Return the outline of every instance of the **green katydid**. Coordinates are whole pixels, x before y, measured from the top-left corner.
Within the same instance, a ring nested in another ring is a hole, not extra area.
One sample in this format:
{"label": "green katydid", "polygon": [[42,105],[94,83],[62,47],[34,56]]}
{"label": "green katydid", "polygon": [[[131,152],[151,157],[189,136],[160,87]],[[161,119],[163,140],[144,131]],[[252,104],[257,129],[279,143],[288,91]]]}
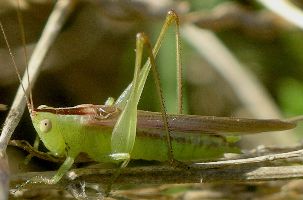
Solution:
{"label": "green katydid", "polygon": [[[130,159],[137,159],[167,161],[173,159],[181,161],[207,160],[221,157],[226,152],[238,152],[237,148],[228,143],[219,133],[249,133],[293,129],[296,125],[293,121],[228,118],[175,114],[166,114],[163,104],[161,113],[142,111],[137,111],[137,106],[147,77],[151,68],[155,69],[154,60],[158,52],[165,33],[169,25],[175,22],[177,29],[177,57],[179,57],[179,47],[178,18],[175,12],[169,11],[166,20],[153,50],[152,51],[147,38],[144,34],[137,34],[136,59],[133,81],[115,102],[111,101],[105,105],[97,105],[85,104],[73,107],[63,108],[56,108],[45,106],[40,106],[35,109],[32,104],[28,102],[32,122],[41,140],[50,152],[59,156],[66,156],[66,159],[52,179],[37,177],[30,179],[27,183],[44,183],[53,184],[58,182],[66,172],[70,169],[76,158],[81,153],[85,153],[94,160],[98,162],[122,162],[125,167]],[[149,52],[149,60],[141,67],[142,54],[144,44]]]}

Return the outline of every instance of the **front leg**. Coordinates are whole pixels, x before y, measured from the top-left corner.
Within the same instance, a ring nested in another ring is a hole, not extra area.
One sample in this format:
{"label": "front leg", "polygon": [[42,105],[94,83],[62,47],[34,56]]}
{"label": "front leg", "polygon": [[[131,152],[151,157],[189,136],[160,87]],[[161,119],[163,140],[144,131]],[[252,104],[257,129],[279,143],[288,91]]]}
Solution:
{"label": "front leg", "polygon": [[72,157],[68,156],[64,162],[60,167],[55,175],[50,179],[45,177],[37,176],[33,177],[25,182],[25,183],[22,184],[17,188],[20,189],[28,184],[35,184],[40,183],[51,184],[55,184],[59,182],[63,176],[72,166],[74,162],[74,157]]}

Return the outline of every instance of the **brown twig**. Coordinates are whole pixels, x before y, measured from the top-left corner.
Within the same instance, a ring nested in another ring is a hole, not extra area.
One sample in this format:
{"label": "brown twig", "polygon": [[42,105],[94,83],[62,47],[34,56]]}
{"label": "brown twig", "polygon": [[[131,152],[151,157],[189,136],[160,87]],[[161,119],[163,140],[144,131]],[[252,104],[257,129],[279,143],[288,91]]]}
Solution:
{"label": "brown twig", "polygon": [[[130,167],[124,170],[121,173],[115,184],[115,187],[131,184],[161,184],[184,183],[196,183],[227,182],[242,182],[250,183],[256,181],[265,181],[289,179],[303,178],[303,166],[277,166],[259,167],[255,165],[241,164],[237,166],[223,167],[214,167],[212,164],[206,168],[207,163],[203,166],[198,166],[195,164],[191,165],[186,169],[167,166]],[[106,186],[108,184],[113,173],[115,173],[115,169],[104,169],[97,167],[91,167],[89,168],[85,168],[75,169],[71,171],[57,184],[52,186],[48,185],[34,184],[27,187],[27,188],[31,189],[55,187],[60,188],[65,188],[69,185],[81,182],[101,184],[102,186]],[[13,175],[11,181],[11,186],[14,187],[18,184],[22,183],[34,176],[52,177],[55,172],[32,172],[30,173],[26,173]]]}

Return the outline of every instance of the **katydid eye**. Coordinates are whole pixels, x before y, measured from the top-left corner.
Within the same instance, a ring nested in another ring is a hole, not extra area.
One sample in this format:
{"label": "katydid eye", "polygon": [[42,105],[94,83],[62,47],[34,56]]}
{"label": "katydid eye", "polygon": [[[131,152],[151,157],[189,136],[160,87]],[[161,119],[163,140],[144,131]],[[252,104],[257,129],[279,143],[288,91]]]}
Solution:
{"label": "katydid eye", "polygon": [[46,133],[50,131],[52,127],[52,124],[50,120],[49,119],[45,119],[41,121],[40,120],[40,124],[39,127],[41,131],[41,132]]}

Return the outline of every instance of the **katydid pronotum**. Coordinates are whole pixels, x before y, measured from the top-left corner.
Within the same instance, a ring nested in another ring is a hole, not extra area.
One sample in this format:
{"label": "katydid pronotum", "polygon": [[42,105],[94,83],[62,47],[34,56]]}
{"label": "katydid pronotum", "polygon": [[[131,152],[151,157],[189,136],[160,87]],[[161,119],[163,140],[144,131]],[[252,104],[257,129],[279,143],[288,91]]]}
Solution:
{"label": "katydid pronotum", "polygon": [[[54,177],[50,179],[39,177],[32,178],[26,183],[42,183],[53,184],[58,182],[71,167],[79,153],[87,153],[89,157],[98,162],[122,162],[124,168],[130,159],[137,159],[167,161],[177,160],[184,161],[204,160],[217,158],[226,152],[235,152],[239,150],[229,143],[218,133],[249,133],[292,129],[297,125],[293,121],[226,118],[211,117],[176,114],[166,114],[162,100],[162,113],[158,113],[143,111],[137,111],[137,106],[147,77],[151,67],[157,75],[154,59],[158,52],[165,33],[170,24],[175,23],[177,28],[176,32],[178,65],[180,65],[178,18],[174,11],[170,11],[155,45],[152,51],[147,37],[143,34],[137,34],[135,71],[133,81],[115,102],[109,101],[104,105],[97,105],[85,104],[73,107],[63,108],[56,108],[45,106],[34,108],[32,102],[28,101],[28,106],[33,124],[40,138],[51,153],[60,156],[66,156],[66,159],[59,169]],[[141,69],[142,54],[144,45],[148,48],[149,59]],[[157,83],[160,99],[162,99],[161,94],[159,83]]]}

